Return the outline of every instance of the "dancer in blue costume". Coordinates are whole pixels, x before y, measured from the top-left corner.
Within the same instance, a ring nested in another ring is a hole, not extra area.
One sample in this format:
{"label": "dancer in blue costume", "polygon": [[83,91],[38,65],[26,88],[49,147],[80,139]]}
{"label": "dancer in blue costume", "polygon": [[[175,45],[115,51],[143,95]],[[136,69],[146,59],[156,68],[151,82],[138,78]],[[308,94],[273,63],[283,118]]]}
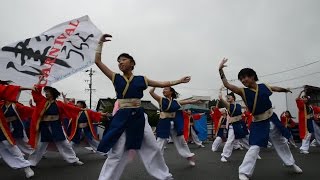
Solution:
{"label": "dancer in blue costume", "polygon": [[125,53],[118,56],[118,68],[122,71],[122,75],[116,73],[109,69],[101,60],[101,55],[103,43],[110,40],[111,36],[106,34],[101,37],[96,53],[95,63],[106,76],[112,81],[115,88],[120,109],[115,114],[107,133],[103,137],[98,147],[98,151],[105,152],[105,153],[109,152],[108,157],[102,168],[99,178],[99,180],[115,180],[120,179],[122,173],[128,161],[129,151],[131,149],[137,150],[138,154],[142,160],[149,174],[154,177],[161,180],[172,179],[172,177],[162,155],[150,126],[146,120],[144,113],[144,109],[141,106],[141,99],[143,96],[143,92],[148,86],[157,87],[166,87],[176,85],[182,83],[186,83],[190,81],[190,77],[184,77],[176,81],[168,81],[162,82],[150,80],[144,76],[139,76],[133,75],[133,71],[135,64],[133,57]]}
{"label": "dancer in blue costume", "polygon": [[221,155],[221,161],[223,162],[227,162],[227,158],[231,156],[233,149],[235,141],[235,140],[239,140],[245,148],[249,149],[249,145],[247,140],[245,138],[247,134],[247,129],[242,121],[242,109],[241,105],[235,102],[236,98],[234,93],[232,92],[228,94],[227,95],[227,100],[224,100],[222,96],[222,92],[220,92],[219,98],[220,100],[227,109],[230,116],[230,118],[228,126],[228,137],[223,149],[223,151]]}
{"label": "dancer in blue costume", "polygon": [[171,137],[176,148],[178,152],[182,157],[186,158],[191,166],[195,166],[194,153],[191,153],[187,143],[186,142],[183,135],[183,120],[184,122],[182,111],[180,110],[182,105],[189,104],[199,103],[201,100],[185,100],[177,101],[176,99],[179,95],[174,88],[170,87],[164,87],[163,92],[164,97],[159,96],[155,92],[155,88],[153,88],[149,91],[151,96],[159,103],[160,109],[160,119],[156,129],[157,141],[158,144],[161,149],[162,154],[164,154],[164,148],[168,138]]}
{"label": "dancer in blue costume", "polygon": [[224,58],[219,67],[219,72],[224,86],[232,91],[242,97],[248,108],[253,115],[254,119],[250,127],[250,132],[249,141],[250,147],[244,158],[242,163],[239,168],[239,180],[248,180],[252,176],[260,149],[260,147],[267,147],[268,141],[270,139],[277,153],[285,165],[290,168],[296,173],[302,173],[302,170],[297,166],[287,143],[291,135],[289,131],[282,125],[277,115],[273,112],[272,103],[269,98],[273,92],[292,92],[289,90],[284,88],[273,86],[269,86],[262,83],[257,85],[258,78],[255,71],[249,68],[245,68],[240,71],[237,77],[246,88],[241,88],[229,83],[226,78],[223,69],[226,65],[227,59]]}

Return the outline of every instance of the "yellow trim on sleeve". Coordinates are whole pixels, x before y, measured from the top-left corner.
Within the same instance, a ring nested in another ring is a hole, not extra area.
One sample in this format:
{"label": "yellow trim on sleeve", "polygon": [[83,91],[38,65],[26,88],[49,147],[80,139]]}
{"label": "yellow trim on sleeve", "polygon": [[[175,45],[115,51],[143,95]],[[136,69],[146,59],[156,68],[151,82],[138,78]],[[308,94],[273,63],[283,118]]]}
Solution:
{"label": "yellow trim on sleeve", "polygon": [[227,110],[230,115],[231,113],[230,108],[230,104],[228,102],[227,106]]}
{"label": "yellow trim on sleeve", "polygon": [[160,110],[162,110],[163,112],[162,105],[163,97],[161,97],[159,103]]}
{"label": "yellow trim on sleeve", "polygon": [[48,101],[46,101],[45,106],[40,113],[39,118],[36,123],[36,128],[35,143],[35,148],[37,147],[39,139],[39,135],[40,131],[39,133],[39,128],[41,120],[43,117],[44,113],[48,110],[51,105],[52,104]]}
{"label": "yellow trim on sleeve", "polygon": [[181,102],[176,100],[178,104],[180,107],[181,109],[182,105],[179,103]]}
{"label": "yellow trim on sleeve", "polygon": [[257,85],[257,88],[255,94],[256,92],[253,106],[252,112],[250,112],[254,115],[256,108],[257,103],[257,99],[259,92],[259,85]]}
{"label": "yellow trim on sleeve", "polygon": [[[22,120],[19,113],[18,112],[16,108],[16,104],[14,103],[11,104],[11,105],[13,109],[16,114],[16,115],[20,121],[21,123],[22,121]],[[23,128],[24,126],[24,124],[22,123]]]}
{"label": "yellow trim on sleeve", "polygon": [[112,75],[112,79],[111,79],[113,84],[114,84],[115,78],[116,73],[113,73]]}
{"label": "yellow trim on sleeve", "polygon": [[242,97],[244,102],[248,108],[247,100],[246,99],[246,95],[244,89],[245,88],[242,88],[240,89],[243,95],[243,97]]}
{"label": "yellow trim on sleeve", "polygon": [[272,93],[273,91],[269,85],[264,83],[263,83]]}
{"label": "yellow trim on sleeve", "polygon": [[88,124],[93,138],[97,140],[97,137],[92,133],[96,131],[94,129],[92,122],[93,123],[89,115],[87,110],[84,111],[84,112],[87,118]]}
{"label": "yellow trim on sleeve", "polygon": [[170,99],[166,98],[170,101],[169,102],[167,109],[163,111],[168,111],[170,109],[173,99],[172,98]]}
{"label": "yellow trim on sleeve", "polygon": [[3,125],[2,122],[6,122],[6,119],[1,120],[0,118],[0,128],[2,131],[8,142],[12,145],[14,145],[13,139],[11,139],[9,135]]}
{"label": "yellow trim on sleeve", "polygon": [[146,85],[146,89],[149,85],[148,84],[148,80],[146,76],[144,76],[145,83]]}
{"label": "yellow trim on sleeve", "polygon": [[[231,118],[232,117],[236,109],[236,104],[234,102],[233,106],[234,105],[233,111],[234,112],[230,113]],[[229,107],[230,109],[230,104]]]}

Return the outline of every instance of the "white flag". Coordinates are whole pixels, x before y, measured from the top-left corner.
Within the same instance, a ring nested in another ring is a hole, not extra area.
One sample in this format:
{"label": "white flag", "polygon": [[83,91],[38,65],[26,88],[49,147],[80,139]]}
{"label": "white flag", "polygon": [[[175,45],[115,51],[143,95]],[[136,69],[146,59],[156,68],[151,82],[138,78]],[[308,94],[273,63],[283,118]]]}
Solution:
{"label": "white flag", "polygon": [[31,86],[38,82],[39,75],[44,75],[45,79],[41,84],[46,85],[56,82],[84,69],[94,63],[95,52],[99,39],[102,34],[100,30],[91,22],[88,16],[84,16],[79,18],[59,24],[38,36],[20,41],[1,48],[0,55],[0,80],[11,80],[18,85],[27,86]]}

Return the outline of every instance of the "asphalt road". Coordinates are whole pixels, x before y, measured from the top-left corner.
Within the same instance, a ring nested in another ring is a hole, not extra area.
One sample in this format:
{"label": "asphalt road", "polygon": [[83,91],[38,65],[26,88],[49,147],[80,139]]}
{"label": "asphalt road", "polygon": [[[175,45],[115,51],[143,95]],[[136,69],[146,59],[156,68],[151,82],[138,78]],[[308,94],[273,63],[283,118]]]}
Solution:
{"label": "asphalt road", "polygon": [[[177,153],[174,146],[171,144],[168,145],[165,153],[165,159],[170,170],[176,180],[238,180],[238,167],[241,163],[246,151],[234,151],[228,163],[220,163],[220,156],[222,149],[218,152],[211,152],[211,144],[205,144],[207,148],[198,148],[192,144],[190,146],[191,151],[196,153],[196,167],[190,167],[185,159],[181,158]],[[98,178],[102,166],[106,158],[83,149],[76,149],[79,158],[86,164],[80,167],[67,164],[59,155],[57,152],[48,152],[46,156],[47,158],[42,160],[34,170],[36,174],[33,180],[94,180]],[[288,169],[282,166],[282,163],[273,149],[263,149],[260,154],[263,160],[258,160],[254,174],[252,178],[254,180],[316,180],[320,179],[316,177],[320,170],[320,148],[310,148],[310,154],[306,155],[299,154],[297,149],[291,149],[297,163],[303,170],[303,174],[299,175],[294,174]],[[149,176],[139,158],[137,158],[127,166],[122,176],[122,180],[150,180],[155,179]],[[23,170],[14,170],[10,168],[0,159],[0,180],[16,180],[25,179]]]}

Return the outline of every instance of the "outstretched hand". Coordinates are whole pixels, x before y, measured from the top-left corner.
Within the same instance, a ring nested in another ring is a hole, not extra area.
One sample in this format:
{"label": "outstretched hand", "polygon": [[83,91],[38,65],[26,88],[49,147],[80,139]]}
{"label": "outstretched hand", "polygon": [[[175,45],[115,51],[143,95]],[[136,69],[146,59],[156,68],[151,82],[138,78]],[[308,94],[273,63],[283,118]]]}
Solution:
{"label": "outstretched hand", "polygon": [[204,102],[200,99],[194,99],[193,102],[195,104],[200,104]]}
{"label": "outstretched hand", "polygon": [[225,65],[228,60],[227,58],[223,58],[223,59],[220,64],[219,67],[219,69],[224,69],[222,68],[227,67],[227,65]]}
{"label": "outstretched hand", "polygon": [[33,100],[31,98],[29,101],[29,105],[32,106],[33,106]]}
{"label": "outstretched hand", "polygon": [[187,83],[191,80],[191,76],[187,76],[180,79],[181,84],[182,83]]}
{"label": "outstretched hand", "polygon": [[67,94],[63,92],[61,92],[63,98],[65,99]]}
{"label": "outstretched hand", "polygon": [[108,34],[103,34],[100,39],[99,42],[105,43],[103,42],[111,41],[110,37],[111,39],[112,37],[112,36]]}
{"label": "outstretched hand", "polygon": [[110,119],[107,117],[112,116],[112,114],[107,112],[104,112],[106,113],[101,112],[101,117],[103,121],[107,121]]}
{"label": "outstretched hand", "polygon": [[152,87],[150,90],[150,92],[154,92],[156,88],[157,87]]}
{"label": "outstretched hand", "polygon": [[40,75],[39,78],[38,83],[35,85],[40,85],[41,83],[44,79],[44,75]]}

